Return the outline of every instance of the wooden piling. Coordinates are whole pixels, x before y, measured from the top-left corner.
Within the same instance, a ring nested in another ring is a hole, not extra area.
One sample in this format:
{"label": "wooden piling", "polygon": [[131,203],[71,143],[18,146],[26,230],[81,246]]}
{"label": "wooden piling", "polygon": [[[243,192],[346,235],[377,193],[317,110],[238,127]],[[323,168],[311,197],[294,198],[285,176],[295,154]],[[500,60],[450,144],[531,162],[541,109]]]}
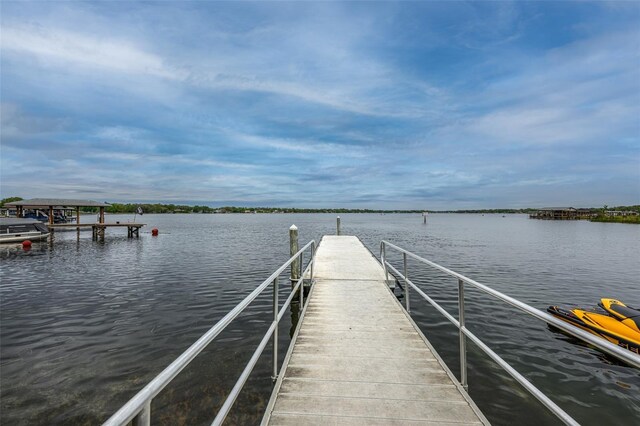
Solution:
{"label": "wooden piling", "polygon": [[336,235],[340,236],[341,234],[341,221],[340,216],[337,216],[337,224],[336,222],[337,227],[337,231]]}
{"label": "wooden piling", "polygon": [[[299,250],[298,229],[295,224],[289,228],[290,246],[290,256],[292,256],[298,252]],[[291,284],[293,287],[297,281],[300,277],[300,259],[296,258],[291,264],[291,270],[290,274]]]}

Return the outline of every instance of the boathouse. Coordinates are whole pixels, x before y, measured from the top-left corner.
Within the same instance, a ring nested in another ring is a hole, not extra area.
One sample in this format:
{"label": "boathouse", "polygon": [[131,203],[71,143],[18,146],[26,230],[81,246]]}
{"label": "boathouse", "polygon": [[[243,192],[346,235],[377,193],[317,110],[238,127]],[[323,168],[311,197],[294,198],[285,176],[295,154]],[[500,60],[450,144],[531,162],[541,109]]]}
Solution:
{"label": "boathouse", "polygon": [[584,208],[564,207],[550,207],[539,209],[528,217],[533,219],[552,220],[571,220],[588,219],[596,215],[596,214],[593,210]]}
{"label": "boathouse", "polygon": [[75,210],[75,219],[77,224],[79,224],[80,212],[81,207],[99,208],[99,223],[104,223],[104,218],[105,208],[110,206],[110,204],[91,200],[35,198],[34,199],[24,200],[7,203],[4,205],[8,208],[16,207],[16,216],[20,218],[25,217],[27,211],[37,214],[40,212],[46,217],[49,225],[55,224],[55,213],[59,212],[62,217],[67,218],[67,213],[71,212]]}
{"label": "boathouse", "polygon": [[[53,232],[56,229],[69,229],[92,228],[94,238],[98,238],[103,239],[107,227],[126,227],[128,237],[139,237],[139,230],[144,224],[131,222],[123,223],[118,222],[114,223],[105,223],[105,208],[111,204],[89,200],[63,199],[37,199],[17,201],[5,204],[7,208],[16,208],[16,216],[20,218],[25,216],[25,212],[35,213],[36,217],[44,211],[49,230]],[[98,209],[98,221],[95,223],[80,223],[80,207],[89,207]],[[75,210],[75,223],[71,223],[73,218],[67,216],[67,212]],[[61,221],[56,221],[56,217],[61,218]],[[60,213],[57,217],[55,212]]]}

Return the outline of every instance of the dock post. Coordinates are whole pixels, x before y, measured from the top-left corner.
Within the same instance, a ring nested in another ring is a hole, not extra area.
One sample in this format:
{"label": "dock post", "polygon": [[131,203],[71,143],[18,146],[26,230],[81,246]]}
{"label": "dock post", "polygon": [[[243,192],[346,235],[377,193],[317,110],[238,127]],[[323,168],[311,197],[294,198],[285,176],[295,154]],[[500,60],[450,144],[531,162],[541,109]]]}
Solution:
{"label": "dock post", "polygon": [[460,377],[461,385],[466,389],[468,389],[467,378],[467,368],[466,345],[466,338],[463,332],[463,328],[465,328],[464,301],[464,283],[460,278],[458,282],[459,326],[459,339],[460,361]]}
{"label": "dock post", "polygon": [[[298,229],[294,224],[289,228],[290,246],[290,256],[294,256],[299,250]],[[301,267],[300,257],[298,257],[290,264],[290,277],[292,288],[300,277],[300,265]]]}
{"label": "dock post", "polygon": [[337,233],[336,235],[340,236],[341,234],[341,221],[340,216],[337,216]]}
{"label": "dock post", "polygon": [[427,223],[427,219],[428,211],[427,213],[426,211],[422,213],[423,219],[423,224],[426,224]]}

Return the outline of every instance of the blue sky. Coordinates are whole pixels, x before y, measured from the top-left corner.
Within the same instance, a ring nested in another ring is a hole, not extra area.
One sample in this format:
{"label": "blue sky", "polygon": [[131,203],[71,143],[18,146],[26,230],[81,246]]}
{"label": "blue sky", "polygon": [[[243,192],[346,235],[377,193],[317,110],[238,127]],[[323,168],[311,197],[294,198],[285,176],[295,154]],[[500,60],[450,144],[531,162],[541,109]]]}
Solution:
{"label": "blue sky", "polygon": [[268,206],[447,209],[564,205],[581,206],[640,204],[640,2],[344,2],[93,2],[1,2],[1,196],[84,198],[109,201],[151,201]]}

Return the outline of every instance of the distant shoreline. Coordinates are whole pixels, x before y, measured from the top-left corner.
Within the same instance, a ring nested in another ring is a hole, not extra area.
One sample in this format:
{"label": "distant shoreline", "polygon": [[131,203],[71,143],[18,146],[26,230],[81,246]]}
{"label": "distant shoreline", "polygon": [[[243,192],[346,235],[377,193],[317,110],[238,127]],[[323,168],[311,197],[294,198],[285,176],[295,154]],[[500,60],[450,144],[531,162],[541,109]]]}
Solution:
{"label": "distant shoreline", "polygon": [[[312,208],[257,207],[239,207],[231,206],[215,207],[196,205],[192,206],[168,204],[128,204],[112,203],[107,209],[107,213],[129,213],[134,214],[139,206],[146,213],[195,213],[218,214],[241,213],[330,213],[334,214],[365,213],[387,214],[396,213],[410,214],[435,213],[476,214],[529,214],[537,212],[541,208],[503,209],[505,208],[489,209],[432,210],[427,209],[421,210],[412,209],[408,210],[402,209],[393,209],[389,210],[381,209]],[[640,212],[640,205],[622,206],[599,208],[588,208],[595,213],[603,213],[605,209]]]}

